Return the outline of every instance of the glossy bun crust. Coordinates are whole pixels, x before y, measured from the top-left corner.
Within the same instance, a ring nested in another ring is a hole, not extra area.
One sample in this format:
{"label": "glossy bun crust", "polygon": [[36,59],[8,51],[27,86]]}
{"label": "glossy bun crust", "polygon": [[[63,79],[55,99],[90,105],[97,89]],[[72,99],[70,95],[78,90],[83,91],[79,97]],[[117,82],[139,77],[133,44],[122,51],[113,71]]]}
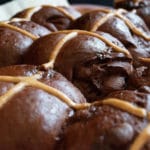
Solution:
{"label": "glossy bun crust", "polygon": [[46,27],[47,28],[52,31],[56,31],[60,30],[67,29],[71,22],[75,19],[80,16],[80,13],[74,9],[70,7],[71,8],[61,7],[57,7],[46,5],[48,6],[43,6],[39,7],[29,8],[15,15],[14,17],[21,18],[25,18],[33,21],[41,25]]}
{"label": "glossy bun crust", "polygon": [[[149,38],[146,36],[148,36],[150,31],[149,30],[144,21],[139,16],[134,13],[125,11],[125,10],[120,9],[116,10],[109,10],[105,9],[107,10],[97,10],[89,12],[83,15],[79,18],[74,21],[70,28],[73,29],[78,29],[90,31],[94,32],[97,31],[101,31],[109,33],[121,41],[128,49],[132,48],[132,50],[131,52],[135,51],[135,54],[139,52],[138,51],[137,49],[141,49],[141,46],[146,49],[146,47],[150,45]],[[139,43],[142,43],[140,46]]]}
{"label": "glossy bun crust", "polygon": [[[134,140],[139,134],[148,124],[148,119],[144,117],[139,117],[130,113],[128,107],[125,112],[121,109],[110,105],[102,105],[100,106],[93,106],[87,110],[85,111],[78,111],[74,117],[70,119],[68,127],[64,129],[64,135],[62,135],[61,148],[61,150],[74,150],[78,149],[95,150],[128,150],[130,149],[135,150],[132,145]],[[108,95],[111,97],[123,99],[121,101],[126,103],[127,102],[134,104],[136,107],[140,107],[146,109],[147,113],[149,111],[150,95],[148,94],[135,91],[119,91]],[[150,148],[150,143],[146,141],[145,145],[139,150],[149,150]],[[125,104],[123,104],[124,109],[126,107]],[[138,143],[136,143],[137,148],[138,147]],[[76,140],[74,140],[74,137],[76,137]],[[141,139],[139,140],[145,140],[143,139],[145,138]],[[112,103],[115,104],[115,102]]]}
{"label": "glossy bun crust", "polygon": [[41,37],[51,33],[51,31],[46,28],[45,27],[38,24],[32,21],[31,21],[24,19],[15,18],[11,20],[9,24],[13,25],[14,26],[18,27],[29,32],[38,37]]}
{"label": "glossy bun crust", "polygon": [[[59,140],[58,136],[61,132],[62,128],[67,123],[65,123],[68,118],[72,116],[74,112],[72,108],[59,97],[51,93],[49,88],[53,87],[56,91],[60,91],[71,99],[74,103],[81,103],[85,102],[85,99],[81,93],[69,82],[60,74],[52,70],[46,72],[40,71],[37,67],[33,66],[25,66],[16,66],[1,68],[0,71],[0,126],[0,134],[1,132],[0,140],[0,149],[7,150],[9,149],[14,150],[18,149],[25,150],[29,149],[36,150],[40,150],[42,149],[47,150],[54,149],[55,145]],[[47,86],[45,89],[41,86]],[[41,83],[43,85],[36,86]],[[40,82],[38,83],[32,84],[35,82]]]}
{"label": "glossy bun crust", "polygon": [[31,21],[29,21],[22,19],[13,19],[13,20],[6,22],[1,22],[0,25],[0,67],[2,67],[12,65],[20,64],[23,62],[23,58],[28,49],[33,42],[33,41],[42,36],[46,35],[50,33],[50,31],[44,27]]}
{"label": "glossy bun crust", "polygon": [[128,10],[132,10],[136,9],[136,13],[143,18],[143,19],[149,28],[150,30],[150,1],[148,0],[136,0],[138,1],[130,0],[124,0],[120,1],[116,0],[115,5],[116,8],[124,8]]}

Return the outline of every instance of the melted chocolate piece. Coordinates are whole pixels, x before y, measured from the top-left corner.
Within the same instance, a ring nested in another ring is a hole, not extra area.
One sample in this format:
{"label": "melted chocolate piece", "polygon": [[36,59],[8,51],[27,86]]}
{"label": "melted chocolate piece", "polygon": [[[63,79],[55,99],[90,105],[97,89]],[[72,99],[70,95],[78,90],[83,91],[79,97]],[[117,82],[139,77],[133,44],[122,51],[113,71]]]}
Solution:
{"label": "melted chocolate piece", "polygon": [[140,88],[144,86],[150,86],[150,67],[145,65],[146,66],[141,66],[135,69],[133,74],[131,76],[131,85],[135,87],[133,88]]}

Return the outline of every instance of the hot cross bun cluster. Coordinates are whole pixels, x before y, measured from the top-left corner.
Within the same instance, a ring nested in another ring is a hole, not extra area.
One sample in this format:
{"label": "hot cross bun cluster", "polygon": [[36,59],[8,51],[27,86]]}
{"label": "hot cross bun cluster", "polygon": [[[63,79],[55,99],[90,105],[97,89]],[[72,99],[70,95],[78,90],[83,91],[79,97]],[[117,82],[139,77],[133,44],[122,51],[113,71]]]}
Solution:
{"label": "hot cross bun cluster", "polygon": [[24,10],[24,11],[17,14],[8,21],[2,22],[0,22],[0,67],[5,66],[14,65],[23,63],[24,56],[33,42],[34,41],[40,37],[51,33],[55,31],[67,29],[71,22],[76,18],[80,16],[80,13],[72,8],[61,7],[47,6],[41,6],[39,7],[31,8]]}
{"label": "hot cross bun cluster", "polygon": [[[66,7],[56,7],[48,5],[26,9],[12,17],[9,21],[0,22],[0,134],[0,149],[5,150],[67,150],[75,150],[79,149],[86,150],[150,150],[150,49],[150,28],[144,17],[138,16],[138,11],[131,11],[98,6],[82,5]],[[141,4],[136,1],[136,5]]]}

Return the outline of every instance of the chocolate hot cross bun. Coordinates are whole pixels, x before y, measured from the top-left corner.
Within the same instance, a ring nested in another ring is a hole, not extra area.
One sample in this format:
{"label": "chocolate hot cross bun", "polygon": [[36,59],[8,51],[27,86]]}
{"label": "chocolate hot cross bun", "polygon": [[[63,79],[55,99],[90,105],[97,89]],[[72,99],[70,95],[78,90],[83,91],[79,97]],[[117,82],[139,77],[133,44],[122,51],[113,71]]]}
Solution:
{"label": "chocolate hot cross bun", "polygon": [[131,55],[128,50],[124,47],[122,43],[115,38],[108,34],[103,32],[95,33],[85,31],[77,30],[67,31],[62,31],[53,33],[40,39],[36,40],[30,48],[26,56],[24,63],[35,64],[39,65],[44,64],[41,66],[45,69],[50,68],[54,68],[61,73],[66,77],[80,89],[89,101],[97,99],[106,95],[112,91],[124,89],[127,87],[129,74],[130,76],[133,70],[132,61]]}
{"label": "chocolate hot cross bun", "polygon": [[15,19],[5,22],[0,22],[0,67],[11,65],[20,64],[24,61],[22,60],[24,55],[27,51],[29,47],[33,42],[33,41],[42,36],[49,34],[50,32],[48,29],[40,25],[35,23],[36,22],[29,21],[25,19],[19,19],[15,18]]}
{"label": "chocolate hot cross bun", "polygon": [[[149,150],[150,148],[149,132],[150,128],[149,121],[149,117],[150,113],[149,112],[150,108],[149,105],[150,99],[150,95],[143,93],[135,91],[119,91],[111,94],[107,98],[100,102],[100,101],[96,104],[85,110],[78,110],[74,116],[69,120],[68,125],[64,130],[63,134],[61,136],[61,141],[57,148],[61,147],[61,150],[74,150],[78,149],[95,150],[121,150],[119,149],[126,150]],[[76,137],[76,140],[73,138]]]}
{"label": "chocolate hot cross bun", "polygon": [[121,41],[130,52],[131,52],[134,59],[140,62],[150,61],[149,59],[150,55],[150,51],[149,46],[150,48],[150,35],[149,37],[150,32],[148,28],[144,22],[139,16],[134,13],[125,11],[121,9],[117,10],[111,10],[105,9],[107,10],[100,10],[92,11],[88,13],[85,14],[79,18],[75,20],[71,27],[73,29],[79,29],[91,31],[95,32],[96,31],[101,31],[109,33]]}
{"label": "chocolate hot cross bun", "polygon": [[14,17],[21,18],[25,18],[33,21],[41,25],[46,27],[47,28],[52,31],[56,31],[60,30],[67,29],[71,22],[76,19],[76,18],[80,16],[80,13],[76,10],[70,7],[57,7],[49,5],[45,6],[43,6],[37,7],[29,8],[15,15]]}
{"label": "chocolate hot cross bun", "polygon": [[29,32],[38,37],[41,37],[51,33],[51,31],[47,29],[47,28],[32,21],[27,19],[18,18],[14,18],[9,21],[8,22],[9,24],[20,28]]}
{"label": "chocolate hot cross bun", "polygon": [[118,8],[124,8],[128,10],[132,10],[138,14],[140,16],[141,16],[149,28],[150,30],[150,1],[148,0],[115,0],[115,7]]}
{"label": "chocolate hot cross bun", "polygon": [[35,66],[21,65],[23,66],[9,66],[11,67],[0,68],[0,134],[0,149],[7,150],[17,150],[15,149],[26,150],[28,149],[33,150],[50,150],[54,149],[55,145],[59,140],[59,135],[61,131],[63,126],[66,124],[66,120],[74,114],[74,110],[83,109],[87,105],[85,99],[78,89],[76,88],[60,74],[52,70],[46,71],[41,71]]}

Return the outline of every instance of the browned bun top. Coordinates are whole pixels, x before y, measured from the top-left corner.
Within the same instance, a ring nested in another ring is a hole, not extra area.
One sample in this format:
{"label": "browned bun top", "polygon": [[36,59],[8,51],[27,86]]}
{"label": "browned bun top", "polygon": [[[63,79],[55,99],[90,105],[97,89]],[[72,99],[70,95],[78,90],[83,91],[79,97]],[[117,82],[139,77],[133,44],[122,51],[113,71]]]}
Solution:
{"label": "browned bun top", "polygon": [[[113,15],[107,18],[107,12],[100,10],[93,10],[95,11],[91,11],[83,15],[79,18],[74,21],[70,28],[73,29],[78,29],[90,31],[101,31],[109,33],[120,40],[122,42],[126,45],[127,44],[133,44],[134,46],[134,40],[133,42],[132,36],[129,30],[129,29],[124,22],[119,18]],[[102,20],[105,16],[106,18],[107,19],[99,23],[98,22]]]}
{"label": "browned bun top", "polygon": [[71,22],[75,19],[80,16],[80,13],[74,9],[70,7],[71,8],[61,7],[56,7],[48,5],[47,6],[43,6],[39,7],[29,8],[15,15],[14,17],[25,18],[30,19],[35,22],[46,27],[47,28],[52,31],[56,31],[60,30],[67,29]]}
{"label": "browned bun top", "polygon": [[127,84],[125,80],[128,80],[128,76],[132,73],[132,61],[131,56],[128,50],[124,47],[122,43],[115,38],[108,34],[100,32],[96,33],[89,32],[78,30],[74,30],[70,31],[62,31],[54,33],[39,39],[34,42],[26,56],[25,63],[36,64],[41,65],[42,63],[45,68],[49,67],[53,67],[65,76],[77,86],[84,94],[88,99],[93,101],[102,96],[103,96],[111,91],[116,90],[120,90],[125,88]]}
{"label": "browned bun top", "polygon": [[29,47],[37,37],[29,32],[27,32],[27,31],[17,27],[4,22],[1,22],[0,25],[0,67],[17,64],[21,64],[22,62],[22,58],[24,54],[25,54]]}
{"label": "browned bun top", "polygon": [[60,134],[62,127],[65,126],[65,123],[68,118],[73,115],[74,112],[72,108],[64,100],[68,98],[70,102],[81,103],[85,103],[86,101],[82,94],[68,81],[60,74],[52,70],[46,71],[41,71],[35,66],[30,66],[24,65],[22,66],[13,66],[2,68],[0,70],[0,134],[1,132],[0,141],[0,149],[9,149],[13,150],[20,149],[34,149],[38,150],[45,149],[43,150],[53,149],[55,145],[59,139],[58,134]]}
{"label": "browned bun top", "polygon": [[148,0],[116,0],[115,3],[115,7],[118,8],[124,8],[128,10],[135,10],[136,8],[136,13],[141,17],[142,17],[145,22],[149,28],[150,30],[150,1]]}
{"label": "browned bun top", "polygon": [[28,50],[29,46],[33,43],[32,42],[42,36],[44,36],[51,33],[50,32],[47,28],[46,28],[32,21],[25,19],[14,18],[12,20],[4,22],[0,22],[0,67],[12,65],[20,64],[24,61],[22,60],[24,55]]}
{"label": "browned bun top", "polygon": [[13,19],[8,23],[14,26],[18,27],[29,32],[38,37],[40,37],[48,34],[52,32],[46,28],[45,27],[38,24],[32,21],[27,20],[25,19],[15,18]]}
{"label": "browned bun top", "polygon": [[90,31],[96,32],[94,31],[101,31],[109,33],[121,41],[129,51],[130,51],[134,58],[138,60],[138,61],[142,61],[144,57],[145,58],[149,58],[150,56],[149,45],[150,47],[150,31],[143,20],[138,15],[133,12],[128,12],[124,10],[120,9],[116,10],[109,10],[105,9],[107,10],[98,10],[89,12],[83,15],[79,18],[74,21],[70,28],[73,29],[78,29]]}
{"label": "browned bun top", "polygon": [[[148,124],[148,119],[146,116],[140,117],[134,114],[129,113],[129,108],[125,111],[123,110],[127,105],[124,104],[127,102],[136,107],[140,108],[144,111],[149,112],[150,107],[149,106],[149,94],[142,93],[134,91],[117,91],[119,92],[112,93],[109,97],[124,98],[120,100],[124,103],[122,109],[116,107],[115,102],[112,102],[112,105],[106,103],[100,106],[93,106],[89,109],[85,111],[78,111],[75,116],[72,117],[69,121],[68,126],[64,129],[64,133],[62,135],[62,139],[60,143],[61,147],[61,150],[79,149],[94,150],[108,150],[106,149],[113,150],[121,150],[119,149],[126,150],[149,150],[149,136],[147,136],[149,131],[149,126],[145,129]],[[74,137],[76,137],[76,142],[74,141]],[[142,142],[138,141],[142,139]]]}

